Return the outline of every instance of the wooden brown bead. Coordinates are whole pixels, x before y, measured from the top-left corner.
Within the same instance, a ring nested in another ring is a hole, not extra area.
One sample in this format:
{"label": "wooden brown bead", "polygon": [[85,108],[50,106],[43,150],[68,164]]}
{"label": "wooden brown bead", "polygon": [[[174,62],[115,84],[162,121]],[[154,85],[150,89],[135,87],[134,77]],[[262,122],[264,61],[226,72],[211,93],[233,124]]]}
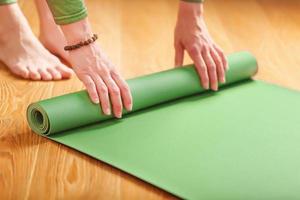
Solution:
{"label": "wooden brown bead", "polygon": [[92,34],[94,35],[90,38],[84,41],[80,41],[80,42],[74,45],[65,46],[64,49],[65,51],[69,51],[77,49],[83,46],[88,45],[97,40],[98,38],[97,34]]}

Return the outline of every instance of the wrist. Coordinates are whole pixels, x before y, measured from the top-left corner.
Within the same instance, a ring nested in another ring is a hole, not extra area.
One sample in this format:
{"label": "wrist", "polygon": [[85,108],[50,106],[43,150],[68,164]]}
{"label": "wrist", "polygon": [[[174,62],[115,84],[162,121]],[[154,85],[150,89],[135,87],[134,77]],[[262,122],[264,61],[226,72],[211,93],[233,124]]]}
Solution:
{"label": "wrist", "polygon": [[199,18],[203,16],[203,4],[201,3],[190,2],[184,1],[180,1],[179,5],[178,18],[188,19],[192,19]]}
{"label": "wrist", "polygon": [[61,28],[63,32],[66,39],[68,45],[72,45],[88,39],[92,37],[93,35],[93,33],[90,25],[87,19],[86,18],[79,21],[69,24],[65,25],[61,25]]}

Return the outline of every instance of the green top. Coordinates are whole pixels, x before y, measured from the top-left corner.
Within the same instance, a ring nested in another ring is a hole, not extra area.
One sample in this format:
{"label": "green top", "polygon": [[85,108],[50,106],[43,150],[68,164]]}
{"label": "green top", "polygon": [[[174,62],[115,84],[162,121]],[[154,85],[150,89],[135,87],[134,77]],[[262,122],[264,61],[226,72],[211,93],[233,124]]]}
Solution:
{"label": "green top", "polygon": [[12,3],[16,3],[16,0],[0,0],[0,5],[11,4]]}
{"label": "green top", "polygon": [[83,0],[47,0],[47,2],[52,13],[56,24],[62,25],[65,24],[69,24],[78,21],[87,17],[87,10]]}
{"label": "green top", "polygon": [[[83,0],[47,0],[47,2],[55,20],[56,24],[62,25],[65,24],[69,24],[78,21],[87,17],[87,10]],[[0,5],[14,3],[18,0],[0,0]],[[203,2],[203,0],[184,0],[182,1],[193,2]]]}

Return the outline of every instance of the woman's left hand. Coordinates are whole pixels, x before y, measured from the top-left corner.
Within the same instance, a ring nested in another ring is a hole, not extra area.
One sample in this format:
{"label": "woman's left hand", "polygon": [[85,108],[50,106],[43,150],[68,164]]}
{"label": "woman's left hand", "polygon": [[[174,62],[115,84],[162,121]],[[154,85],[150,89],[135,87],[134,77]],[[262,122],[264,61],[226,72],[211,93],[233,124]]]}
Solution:
{"label": "woman's left hand", "polygon": [[175,50],[175,66],[182,66],[184,58],[185,49],[193,61],[196,69],[198,73],[201,80],[201,84],[204,89],[208,89],[210,88],[215,91],[218,90],[218,82],[225,83],[225,73],[228,68],[227,60],[221,48],[217,46],[211,37],[207,29],[203,16],[203,3],[195,3],[180,1],[178,16],[177,22],[175,30],[174,44]]}

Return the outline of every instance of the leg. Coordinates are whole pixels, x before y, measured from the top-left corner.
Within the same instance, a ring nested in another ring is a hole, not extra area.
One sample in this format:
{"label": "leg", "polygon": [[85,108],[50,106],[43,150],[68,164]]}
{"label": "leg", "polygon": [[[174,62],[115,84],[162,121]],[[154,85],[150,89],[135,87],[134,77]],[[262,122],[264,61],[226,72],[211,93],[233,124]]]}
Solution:
{"label": "leg", "polygon": [[66,45],[66,41],[62,31],[59,26],[55,24],[52,14],[47,4],[46,0],[35,0],[39,16],[40,22],[40,34],[39,38],[42,44],[52,53],[62,58],[67,61],[68,61],[68,53],[63,49]]}
{"label": "leg", "polygon": [[57,80],[70,77],[72,73],[71,69],[61,63],[58,58],[51,54],[38,40],[32,32],[26,19],[17,4],[2,5],[0,7],[0,44],[1,48],[0,53],[0,60],[6,64],[12,73],[27,79],[38,80]]}

